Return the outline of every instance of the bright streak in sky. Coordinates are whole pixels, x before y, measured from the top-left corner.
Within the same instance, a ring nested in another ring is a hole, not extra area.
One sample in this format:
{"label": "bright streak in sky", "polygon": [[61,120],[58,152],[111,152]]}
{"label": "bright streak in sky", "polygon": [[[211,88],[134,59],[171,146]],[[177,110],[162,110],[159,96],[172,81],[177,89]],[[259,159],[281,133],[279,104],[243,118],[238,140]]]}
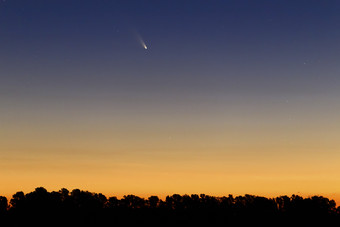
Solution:
{"label": "bright streak in sky", "polygon": [[140,34],[137,32],[136,31],[136,35],[137,39],[142,46],[145,50],[148,49],[148,48]]}
{"label": "bright streak in sky", "polygon": [[139,40],[144,49],[147,49],[147,47],[145,43],[141,37],[139,37]]}

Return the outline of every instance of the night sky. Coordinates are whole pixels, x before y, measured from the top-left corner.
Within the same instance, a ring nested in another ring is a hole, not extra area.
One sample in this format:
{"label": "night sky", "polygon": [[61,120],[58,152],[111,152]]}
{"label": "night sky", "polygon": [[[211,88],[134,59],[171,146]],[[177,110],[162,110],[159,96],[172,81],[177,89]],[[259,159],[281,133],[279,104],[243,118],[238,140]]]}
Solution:
{"label": "night sky", "polygon": [[34,0],[1,0],[0,8],[0,194],[9,196],[20,190],[28,192],[39,186],[52,190],[77,188],[119,196],[130,194],[142,196],[155,195],[203,193],[212,195],[251,194],[270,196],[298,194],[303,196],[323,195],[340,201],[340,1],[287,1],[184,1]]}

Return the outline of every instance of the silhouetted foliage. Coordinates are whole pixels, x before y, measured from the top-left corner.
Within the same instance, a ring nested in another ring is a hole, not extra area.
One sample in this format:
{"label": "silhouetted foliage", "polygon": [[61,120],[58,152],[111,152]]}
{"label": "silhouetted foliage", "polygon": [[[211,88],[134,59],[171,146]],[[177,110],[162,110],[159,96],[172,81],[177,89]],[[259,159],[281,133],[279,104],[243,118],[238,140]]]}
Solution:
{"label": "silhouetted foliage", "polygon": [[7,211],[8,203],[8,201],[6,197],[0,196],[0,215],[4,215]]}
{"label": "silhouetted foliage", "polygon": [[193,226],[204,224],[208,226],[313,226],[328,226],[340,224],[340,207],[336,207],[335,201],[321,196],[316,196],[305,198],[297,195],[268,198],[252,195],[236,196],[231,195],[220,197],[216,197],[203,194],[184,195],[174,194],[162,200],[156,196],[151,196],[147,199],[142,198],[135,195],[126,195],[119,199],[114,196],[107,198],[103,195],[77,189],[70,191],[64,188],[58,191],[48,192],[44,187],[38,187],[32,192],[25,194],[21,192],[14,193],[8,205],[8,199],[0,196],[0,213],[1,223],[13,226],[33,225],[38,226],[121,226],[136,225],[159,226],[176,226],[180,225]]}

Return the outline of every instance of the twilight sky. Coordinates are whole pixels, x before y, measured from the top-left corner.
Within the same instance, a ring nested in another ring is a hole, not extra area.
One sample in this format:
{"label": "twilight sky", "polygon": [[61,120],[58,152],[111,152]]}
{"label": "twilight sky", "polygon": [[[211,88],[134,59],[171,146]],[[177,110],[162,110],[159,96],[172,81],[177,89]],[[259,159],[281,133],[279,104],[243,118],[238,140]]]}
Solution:
{"label": "twilight sky", "polygon": [[20,189],[27,193],[40,185],[52,190],[79,188],[111,195],[135,194],[139,196],[202,193],[214,195],[239,194],[247,193],[268,196],[299,194],[304,196],[323,195],[340,201],[340,13],[340,1],[293,0],[289,1],[184,1],[34,0],[7,0],[0,3],[0,194],[10,196]]}

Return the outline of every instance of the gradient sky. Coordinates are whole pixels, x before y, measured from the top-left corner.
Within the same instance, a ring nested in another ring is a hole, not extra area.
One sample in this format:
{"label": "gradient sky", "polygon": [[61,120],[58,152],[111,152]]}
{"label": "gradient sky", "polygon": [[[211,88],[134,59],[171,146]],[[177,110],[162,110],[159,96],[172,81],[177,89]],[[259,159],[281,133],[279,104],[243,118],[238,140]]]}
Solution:
{"label": "gradient sky", "polygon": [[[36,0],[2,0],[0,7],[0,194],[10,196],[18,191],[29,192],[40,186],[53,190],[78,188],[111,195],[135,194],[139,196],[202,193],[213,195],[241,195],[246,193],[267,196],[299,194],[303,196],[322,195],[340,201],[340,1],[293,1],[182,1]],[[140,38],[149,48],[144,50]]]}

